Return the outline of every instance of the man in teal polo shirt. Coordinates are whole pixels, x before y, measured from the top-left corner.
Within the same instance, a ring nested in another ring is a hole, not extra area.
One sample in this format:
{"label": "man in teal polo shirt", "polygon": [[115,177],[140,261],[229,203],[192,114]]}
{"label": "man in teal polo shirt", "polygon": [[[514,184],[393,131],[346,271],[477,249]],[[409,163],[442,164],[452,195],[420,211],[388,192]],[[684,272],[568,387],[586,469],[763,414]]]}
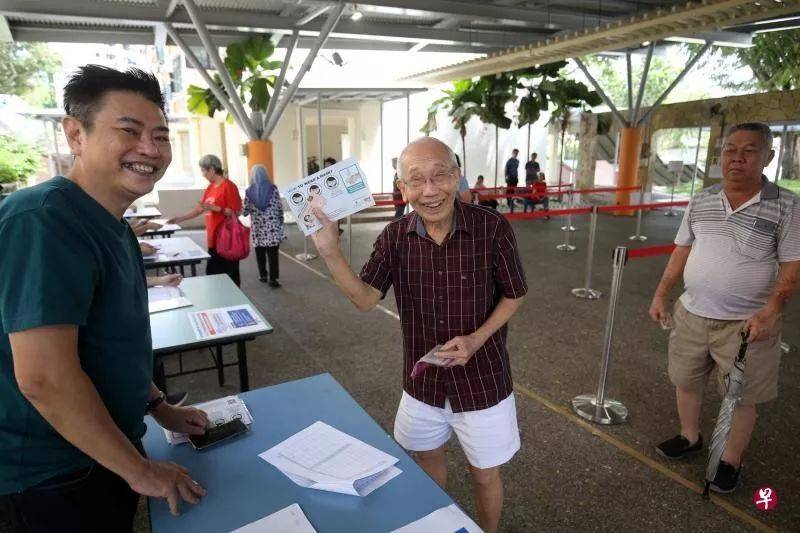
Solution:
{"label": "man in teal polo shirt", "polygon": [[147,409],[164,428],[196,434],[203,432],[208,418],[198,409],[169,406],[151,380],[153,361],[143,263],[133,231],[121,218],[126,208],[137,198],[151,191],[172,160],[163,98],[156,78],[135,68],[125,72],[93,65],[81,68],[69,81],[64,91],[65,117],[62,124],[75,162],[67,177],[57,176],[47,182],[16,193],[0,205],[0,242],[5,243],[0,269],[0,495],[0,510],[6,508],[14,531],[130,531],[140,494],[167,499],[174,514],[181,499],[195,504],[205,492],[180,465],[146,460],[140,442],[146,428],[142,420]]}

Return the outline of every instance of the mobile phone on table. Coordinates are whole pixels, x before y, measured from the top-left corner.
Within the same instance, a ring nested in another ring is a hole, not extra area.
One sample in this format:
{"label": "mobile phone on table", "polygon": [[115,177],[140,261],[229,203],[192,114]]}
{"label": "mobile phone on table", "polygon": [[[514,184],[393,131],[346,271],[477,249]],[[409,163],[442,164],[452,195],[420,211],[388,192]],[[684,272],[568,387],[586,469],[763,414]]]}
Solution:
{"label": "mobile phone on table", "polygon": [[189,439],[195,450],[203,450],[224,441],[243,434],[249,431],[248,426],[243,423],[240,419],[234,419],[229,422],[207,429],[206,433],[199,435],[191,435]]}

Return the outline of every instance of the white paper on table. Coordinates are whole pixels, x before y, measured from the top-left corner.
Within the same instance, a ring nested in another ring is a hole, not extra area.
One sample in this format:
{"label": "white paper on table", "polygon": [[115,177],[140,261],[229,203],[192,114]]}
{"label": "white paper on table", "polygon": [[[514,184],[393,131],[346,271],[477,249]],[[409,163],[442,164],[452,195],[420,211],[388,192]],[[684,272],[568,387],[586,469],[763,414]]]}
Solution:
{"label": "white paper on table", "polygon": [[316,531],[306,517],[299,505],[295,503],[266,517],[246,525],[231,532],[232,533],[316,533]]}
{"label": "white paper on table", "polygon": [[[168,219],[162,218],[155,218],[150,220],[150,222],[154,223],[159,225],[160,227],[157,231],[177,231],[181,229],[181,226],[177,224],[172,224],[168,223]],[[152,229],[148,231],[153,231]]]}
{"label": "white paper on table", "polygon": [[[193,406],[205,412],[208,416],[209,421],[208,428],[214,427],[231,421],[235,419],[240,419],[244,424],[249,426],[253,422],[253,418],[242,398],[233,395],[198,404]],[[189,442],[189,438],[187,434],[179,433],[164,429],[165,435],[169,444],[180,444]]]}
{"label": "white paper on table", "polygon": [[321,209],[329,219],[335,221],[375,205],[375,201],[369,189],[365,175],[355,158],[348,158],[288,186],[285,195],[289,207],[303,233],[307,236],[321,229],[322,225],[312,212],[313,207]]}
{"label": "white paper on table", "polygon": [[432,532],[475,533],[483,533],[479,526],[454,504],[441,508],[420,519],[394,531],[391,533],[428,533]]}
{"label": "white paper on table", "polygon": [[249,304],[245,304],[190,313],[188,315],[192,328],[198,340],[202,340],[210,338],[217,338],[263,331],[266,327],[263,321]]}
{"label": "white paper on table", "polygon": [[258,456],[271,464],[300,486],[356,496],[365,496],[403,472],[395,466],[398,459],[320,421],[313,424]]}
{"label": "white paper on table", "polygon": [[191,301],[183,295],[182,291],[177,287],[167,287],[157,286],[148,288],[148,301],[149,313],[154,313],[167,310],[190,306],[193,305]]}

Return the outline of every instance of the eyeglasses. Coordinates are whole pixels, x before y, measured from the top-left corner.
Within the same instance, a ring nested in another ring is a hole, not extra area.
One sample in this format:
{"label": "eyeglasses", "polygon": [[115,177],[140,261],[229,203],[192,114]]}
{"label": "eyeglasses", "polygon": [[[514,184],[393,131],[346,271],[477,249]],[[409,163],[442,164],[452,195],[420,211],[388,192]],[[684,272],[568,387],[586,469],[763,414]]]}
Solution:
{"label": "eyeglasses", "polygon": [[445,186],[451,184],[453,173],[455,169],[448,170],[442,170],[438,171],[427,179],[423,177],[415,177],[407,180],[403,180],[406,185],[412,190],[420,190],[424,188],[428,180],[429,180],[434,187],[440,188]]}

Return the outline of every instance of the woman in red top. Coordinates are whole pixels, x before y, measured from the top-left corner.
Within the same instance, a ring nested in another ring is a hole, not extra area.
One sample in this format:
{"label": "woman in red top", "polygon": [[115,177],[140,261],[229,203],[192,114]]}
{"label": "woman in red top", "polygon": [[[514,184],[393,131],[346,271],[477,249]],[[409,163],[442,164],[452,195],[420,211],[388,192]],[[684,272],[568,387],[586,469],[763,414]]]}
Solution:
{"label": "woman in red top", "polygon": [[220,159],[213,155],[205,155],[200,160],[199,164],[202,174],[210,183],[206,189],[200,202],[190,211],[184,215],[172,218],[167,222],[177,224],[205,213],[208,249],[211,258],[207,262],[206,275],[227,273],[238,287],[240,285],[239,262],[226,259],[217,254],[215,248],[217,231],[227,217],[238,216],[242,209],[242,201],[237,186],[224,175]]}

